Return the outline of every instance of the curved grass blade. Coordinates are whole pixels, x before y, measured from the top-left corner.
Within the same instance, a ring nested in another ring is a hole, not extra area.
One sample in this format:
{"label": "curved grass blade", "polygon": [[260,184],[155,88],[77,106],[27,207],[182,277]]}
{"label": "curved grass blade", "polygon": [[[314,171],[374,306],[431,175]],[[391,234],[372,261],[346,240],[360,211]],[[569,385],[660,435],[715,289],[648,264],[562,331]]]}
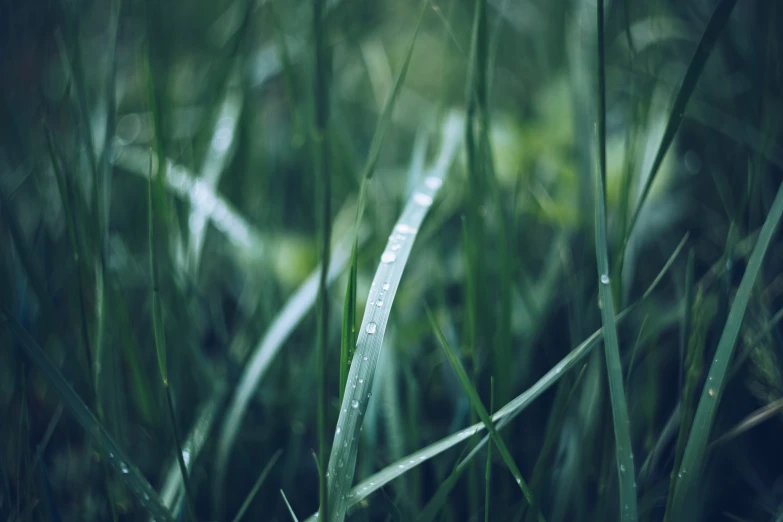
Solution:
{"label": "curved grass blade", "polygon": [[440,154],[435,166],[431,169],[406,204],[383,253],[368,296],[364,317],[359,331],[355,354],[348,376],[349,386],[344,394],[328,466],[330,517],[331,522],[343,522],[347,507],[347,496],[355,471],[355,465],[359,442],[359,434],[370,395],[390,311],[403,271],[418,231],[441,185],[456,152],[460,131],[458,118],[453,114],[446,120]]}
{"label": "curved grass blade", "polygon": [[762,262],[783,213],[783,185],[780,186],[752,252],[732,305],[719,341],[697,409],[688,441],[685,450],[672,500],[672,519],[676,521],[682,520],[685,515],[685,503],[700,475],[704,462],[705,452],[709,435],[725,381],[728,367],[755,282],[760,271]]}
{"label": "curved grass blade", "polygon": [[418,17],[414,32],[409,41],[402,67],[399,72],[376,125],[369,152],[362,174],[353,235],[354,239],[354,245],[351,257],[351,266],[344,308],[341,343],[340,376],[340,401],[343,397],[343,391],[346,387],[348,371],[351,365],[356,339],[355,330],[356,300],[357,247],[359,228],[361,224],[370,183],[375,171],[386,135],[391,125],[391,117],[400,92],[405,81],[425,10],[430,0],[423,0]]}
{"label": "curved grass blade", "polygon": [[271,469],[282,453],[282,449],[278,449],[270,459],[262,471],[250,492],[232,521],[233,522],[239,522],[242,518],[244,514],[271,470]]}
{"label": "curved grass blade", "polygon": [[623,383],[623,376],[615,318],[614,298],[612,293],[608,257],[606,208],[605,198],[606,166],[606,91],[604,37],[604,0],[597,0],[598,91],[599,107],[597,136],[598,154],[598,163],[595,175],[595,243],[599,282],[599,293],[604,334],[604,348],[613,420],[616,458],[619,481],[620,520],[624,522],[634,522],[638,519],[636,494],[635,475],[630,432],[630,422]]}
{"label": "curved grass blade", "polygon": [[[424,462],[444,452],[469,438],[484,428],[484,423],[477,423],[444,438],[393,463],[359,483],[347,495],[349,507],[356,506],[374,492]],[[558,381],[563,375],[582,361],[602,339],[602,329],[599,329],[574,349],[528,389],[508,403],[491,417],[499,430],[504,427],[536,399]],[[686,243],[687,235],[678,245],[663,268],[639,301],[618,314],[615,320],[619,324],[633,309],[650,296],[668,271]],[[464,465],[489,441],[486,436],[463,460],[458,466],[464,469]],[[316,518],[312,514],[307,521],[314,522]]]}
{"label": "curved grass blade", "polygon": [[628,226],[625,241],[627,243],[641,212],[656,175],[672,143],[685,114],[685,110],[698,82],[700,76],[717,39],[725,26],[737,1],[738,0],[720,0],[711,17],[695,51],[676,96],[659,146],[645,181],[633,215]]}
{"label": "curved grass blade", "polygon": [[69,410],[83,428],[95,441],[111,465],[115,468],[141,504],[155,520],[162,522],[174,522],[174,518],[162,503],[157,493],[137,468],[132,465],[124,453],[70,385],[56,368],[45,353],[30,335],[5,308],[0,308],[0,312],[5,318],[5,323],[20,342],[23,352],[42,373],[46,380],[58,393]]}
{"label": "curved grass blade", "polygon": [[523,478],[502,437],[498,434],[494,425],[470,379],[452,348],[449,344],[431,312],[427,306],[427,314],[434,331],[452,366],[472,405],[489,433],[503,460],[511,472],[533,511],[538,511],[538,520],[543,521],[544,519],[538,508],[532,492]]}

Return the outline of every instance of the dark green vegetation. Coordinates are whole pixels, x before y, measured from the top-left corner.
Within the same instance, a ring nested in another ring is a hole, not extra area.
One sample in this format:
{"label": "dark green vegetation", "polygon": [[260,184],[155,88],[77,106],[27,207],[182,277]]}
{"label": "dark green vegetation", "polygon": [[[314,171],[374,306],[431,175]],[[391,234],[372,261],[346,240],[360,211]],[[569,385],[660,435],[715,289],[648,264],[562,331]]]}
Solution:
{"label": "dark green vegetation", "polygon": [[783,214],[783,39],[783,5],[775,1],[364,0],[5,2],[0,9],[0,449],[0,521],[273,520],[317,520],[654,521],[783,521],[783,246],[779,223]]}

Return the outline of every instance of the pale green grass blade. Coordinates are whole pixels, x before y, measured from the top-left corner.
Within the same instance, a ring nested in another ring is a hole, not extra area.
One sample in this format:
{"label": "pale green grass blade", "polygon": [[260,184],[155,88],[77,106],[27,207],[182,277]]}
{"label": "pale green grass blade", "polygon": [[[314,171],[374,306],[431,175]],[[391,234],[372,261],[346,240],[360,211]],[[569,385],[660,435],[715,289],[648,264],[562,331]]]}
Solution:
{"label": "pale green grass blade", "polygon": [[[237,128],[243,104],[243,98],[241,89],[233,86],[228,88],[226,95],[221,105],[211,139],[201,169],[200,180],[204,188],[208,188],[212,192],[216,192],[219,181],[234,153],[236,140]],[[192,205],[188,222],[190,237],[186,262],[192,273],[197,274],[198,270],[206,232],[206,226],[209,216],[208,212],[209,208],[202,205]]]}
{"label": "pale green grass blade", "polygon": [[245,500],[236,515],[232,520],[232,522],[240,522],[244,514],[271,470],[274,465],[282,453],[282,450],[278,449],[273,455],[265,466]]}
{"label": "pale green grass blade", "polygon": [[720,0],[713,13],[695,51],[673,103],[662,139],[646,178],[632,218],[627,229],[626,242],[633,231],[657,173],[672,143],[683,119],[687,105],[696,88],[699,78],[715,44],[719,36],[726,25],[737,0]]}
{"label": "pale green grass blade", "polygon": [[672,519],[679,522],[685,514],[685,504],[694,487],[699,480],[703,465],[708,438],[721,396],[728,367],[755,282],[761,269],[762,262],[783,213],[783,186],[780,186],[752,252],[727,318],[701,396],[694,419],[692,428],[678,474],[678,478],[672,501]]}
{"label": "pale green grass blade", "polygon": [[283,491],[284,490],[280,490],[281,495],[288,510],[291,517],[294,522],[299,522],[293,510],[293,509]]}
{"label": "pale green grass blade", "polygon": [[418,231],[441,185],[455,154],[459,140],[459,118],[453,115],[444,124],[440,154],[435,166],[427,172],[426,177],[409,199],[390,237],[373,280],[367,301],[368,305],[360,328],[354,357],[348,376],[349,387],[344,394],[328,466],[330,517],[331,522],[340,522],[344,519],[348,503],[347,495],[354,475],[360,430],[369,399],[390,311],[403,271]]}
{"label": "pale green grass blade", "polygon": [[424,13],[430,0],[423,0],[413,34],[409,40],[403,64],[397,76],[378,119],[371,143],[369,153],[363,169],[358,200],[354,230],[354,247],[352,252],[350,273],[344,307],[341,344],[340,375],[340,399],[342,400],[347,381],[348,372],[352,361],[356,338],[355,329],[356,298],[357,248],[358,235],[362,220],[370,183],[373,177],[387,133],[391,125],[394,108],[405,81]]}
{"label": "pale green grass blade", "polygon": [[633,458],[633,451],[630,433],[630,423],[623,382],[623,374],[615,318],[614,298],[611,287],[608,254],[606,206],[605,200],[606,166],[606,87],[604,41],[604,0],[597,0],[598,71],[598,89],[599,105],[597,137],[598,153],[598,163],[595,175],[595,243],[599,283],[599,294],[604,335],[604,347],[613,421],[616,459],[619,481],[619,519],[624,522],[636,522],[638,518],[635,477],[636,473]]}
{"label": "pale green grass blade", "polygon": [[161,522],[174,522],[174,518],[166,508],[155,490],[141,473],[131,462],[79,396],[56,368],[48,357],[36,342],[5,308],[0,308],[0,313],[5,316],[5,323],[20,342],[22,350],[62,399],[66,406],[82,427],[96,443],[97,447],[117,471],[141,504],[154,519]]}
{"label": "pale green grass blade", "polygon": [[[353,507],[364,500],[372,493],[424,462],[454,447],[483,429],[484,423],[478,423],[452,434],[393,463],[359,483],[347,494],[349,507]],[[602,331],[600,328],[579,345],[528,389],[507,404],[491,417],[497,425],[497,429],[501,429],[517,416],[536,399],[558,381],[568,371],[582,362],[582,361],[602,339]],[[679,244],[651,285],[642,296],[642,301],[650,296],[668,271],[684,246],[687,236]],[[475,456],[488,441],[486,436],[459,465],[462,466]],[[623,320],[637,305],[632,305],[619,314],[616,319],[617,324]],[[316,519],[312,515],[307,521],[314,522]]]}
{"label": "pale green grass blade", "polygon": [[[427,309],[428,317],[437,337],[447,356],[459,380],[483,424],[488,431],[504,462],[511,472],[533,511],[538,511],[538,507],[531,490],[522,476],[502,437],[498,434],[494,425],[470,379],[460,362],[458,357],[449,344],[428,307]],[[544,520],[542,514],[538,512],[538,520]]]}

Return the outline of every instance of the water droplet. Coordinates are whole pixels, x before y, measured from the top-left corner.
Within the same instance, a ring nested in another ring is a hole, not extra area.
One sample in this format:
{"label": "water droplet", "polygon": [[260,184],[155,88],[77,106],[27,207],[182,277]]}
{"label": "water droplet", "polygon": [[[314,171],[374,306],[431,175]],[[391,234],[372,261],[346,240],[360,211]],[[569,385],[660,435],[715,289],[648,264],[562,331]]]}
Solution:
{"label": "water droplet", "polygon": [[711,388],[709,388],[708,391],[708,393],[710,397],[714,397],[716,394],[715,389]]}
{"label": "water droplet", "polygon": [[337,426],[336,431],[337,434],[341,433],[341,427],[339,426]]}
{"label": "water droplet", "polygon": [[442,180],[439,178],[435,176],[430,176],[425,179],[425,183],[427,187],[433,190],[437,190],[442,184]]}
{"label": "water droplet", "polygon": [[358,382],[360,383],[358,384],[362,384],[364,383],[364,379],[360,378]]}
{"label": "water droplet", "polygon": [[383,301],[382,299],[378,299],[376,302],[376,304],[378,307],[382,307],[383,305]]}
{"label": "water droplet", "polygon": [[368,356],[364,356],[363,359],[365,361],[369,360],[368,359]]}
{"label": "water droplet", "polygon": [[386,251],[382,254],[381,258],[381,262],[389,264],[389,263],[393,263],[396,259],[396,253],[392,251]]}
{"label": "water droplet", "polygon": [[[401,234],[414,233],[418,230],[406,224],[399,224],[395,226],[395,230]],[[399,238],[404,240],[404,237]]]}
{"label": "water droplet", "polygon": [[351,407],[355,409],[358,408],[359,404],[359,401],[355,399],[351,401]]}
{"label": "water droplet", "polygon": [[120,465],[120,469],[123,474],[127,474],[129,473],[129,469],[128,467],[125,463],[121,463]]}
{"label": "water droplet", "polygon": [[517,484],[521,484],[521,478],[516,478],[516,482]]}
{"label": "water droplet", "polygon": [[398,468],[403,469],[404,469],[405,465],[404,464],[400,464],[399,463]]}
{"label": "water droplet", "polygon": [[409,460],[409,462],[408,463],[412,465],[416,463],[415,462],[414,460]]}
{"label": "water droplet", "polygon": [[414,202],[422,206],[429,207],[432,203],[432,197],[426,194],[422,193],[416,193],[413,198]]}
{"label": "water droplet", "polygon": [[390,286],[388,282],[385,282],[382,287],[383,290],[388,290]]}
{"label": "water droplet", "polygon": [[621,473],[624,473],[626,469],[624,465],[622,463],[619,468]]}
{"label": "water droplet", "polygon": [[610,283],[610,279],[608,275],[607,274],[603,274],[600,276],[600,280],[602,284],[606,285]]}
{"label": "water droplet", "polygon": [[[366,326],[366,330],[368,334],[375,334],[377,330],[377,325],[375,322],[371,322]],[[366,361],[366,356],[365,359]]]}

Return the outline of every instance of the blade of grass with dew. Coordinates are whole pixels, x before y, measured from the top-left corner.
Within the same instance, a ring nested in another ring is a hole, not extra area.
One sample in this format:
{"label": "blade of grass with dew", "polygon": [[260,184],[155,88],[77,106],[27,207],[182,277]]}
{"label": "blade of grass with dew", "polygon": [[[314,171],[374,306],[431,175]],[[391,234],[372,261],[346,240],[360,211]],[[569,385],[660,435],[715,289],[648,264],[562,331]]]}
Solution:
{"label": "blade of grass with dew", "polygon": [[662,139],[646,178],[633,215],[628,226],[625,241],[627,243],[637,221],[657,173],[672,143],[682,121],[689,101],[696,88],[699,78],[719,36],[726,25],[737,0],[720,0],[715,8],[690,62],[671,108]]}
{"label": "blade of grass with dew", "polygon": [[313,166],[316,190],[318,230],[322,268],[319,275],[317,306],[316,360],[317,384],[317,429],[318,445],[319,509],[322,522],[329,522],[330,518],[328,487],[326,467],[328,462],[327,422],[328,396],[328,373],[327,361],[329,305],[327,279],[330,261],[331,235],[331,176],[329,160],[330,146],[328,127],[330,102],[331,57],[327,48],[327,27],[325,14],[325,0],[313,0],[313,12],[312,16],[314,48],[314,77],[313,96],[314,114],[312,139]]}
{"label": "blade of grass with dew", "polygon": [[358,336],[355,354],[348,376],[349,386],[344,394],[328,466],[330,515],[331,522],[342,522],[345,516],[350,485],[354,475],[359,442],[359,434],[375,376],[375,372],[390,311],[403,271],[418,231],[434,199],[443,183],[444,178],[455,155],[459,138],[459,118],[452,114],[445,122],[440,153],[436,163],[407,202],[396,224],[383,253],[366,302],[376,304],[367,306]]}
{"label": "blade of grass with dew", "polygon": [[387,132],[391,125],[391,117],[402,87],[405,81],[425,11],[430,0],[423,0],[421,6],[414,31],[409,41],[403,63],[378,119],[371,143],[369,153],[362,174],[353,235],[354,243],[351,258],[350,273],[345,300],[342,329],[340,367],[340,399],[342,400],[347,381],[348,372],[351,365],[356,339],[356,327],[355,323],[356,309],[356,287],[358,234],[366,204],[367,195],[380,155]]}
{"label": "blade of grass with dew", "polygon": [[[186,201],[195,209],[204,214],[219,231],[236,247],[256,257],[264,252],[264,239],[258,230],[254,227],[235,210],[232,205],[201,180],[197,178],[183,166],[166,158],[163,178],[165,185],[171,193]],[[115,166],[142,177],[149,177],[149,150],[142,147],[123,146],[115,144],[111,160]],[[159,162],[157,158],[152,158],[156,166]]]}
{"label": "blade of grass with dew", "polygon": [[462,366],[458,357],[449,344],[428,306],[426,309],[430,322],[438,340],[445,352],[459,380],[483,424],[488,431],[492,440],[506,465],[512,474],[532,509],[538,512],[538,518],[540,522],[544,520],[532,493],[512,457],[502,437],[497,433],[495,425],[486,410],[470,378]]}
{"label": "blade of grass with dew", "polygon": [[[444,452],[467,439],[484,428],[484,423],[478,423],[450,435],[389,465],[353,487],[347,496],[349,507],[356,506],[371,494],[418,465]],[[492,421],[497,423],[497,429],[500,430],[518,415],[537,398],[558,381],[564,374],[582,361],[602,339],[602,329],[599,329],[574,349],[527,390],[509,402],[492,416]],[[617,315],[616,323],[619,323],[633,311],[637,305],[647,299],[662,280],[685,245],[688,237],[686,233],[664,266],[638,302],[630,306]],[[463,467],[489,441],[487,436],[478,443],[459,465]],[[316,521],[312,514],[307,520],[311,522]]]}
{"label": "blade of grass with dew", "polygon": [[[487,446],[487,452],[485,474],[485,499],[484,522],[490,522],[490,509],[491,487],[492,451],[492,445],[491,444]],[[494,377],[490,377],[490,414],[494,412],[494,397],[495,393],[494,388]]]}
{"label": "blade of grass with dew", "polygon": [[699,477],[702,470],[707,442],[722,391],[728,367],[755,282],[759,274],[764,257],[783,213],[783,185],[781,185],[773,202],[752,252],[728,315],[702,393],[693,422],[693,426],[685,450],[679,471],[677,484],[673,494],[672,509],[672,519],[677,522],[684,516],[685,503]]}
{"label": "blade of grass with dew", "polygon": [[638,518],[635,478],[636,474],[633,459],[633,451],[630,432],[630,423],[623,382],[623,376],[615,318],[614,299],[611,286],[608,255],[606,209],[605,196],[606,168],[606,99],[604,37],[604,0],[597,0],[598,71],[598,89],[599,103],[597,143],[598,147],[598,167],[595,173],[595,243],[599,283],[599,294],[604,335],[604,348],[614,430],[615,449],[619,483],[619,519],[624,522],[636,522]]}
{"label": "blade of grass with dew", "polygon": [[161,501],[157,493],[137,468],[131,462],[94,415],[57,369],[45,353],[30,335],[5,308],[0,308],[0,314],[5,315],[5,323],[19,341],[23,352],[39,370],[61,398],[66,406],[82,427],[96,443],[98,448],[106,457],[108,461],[118,472],[126,484],[136,496],[139,502],[155,520],[162,522],[174,522],[174,518]]}
{"label": "blade of grass with dew", "polygon": [[[159,288],[157,251],[156,244],[158,239],[156,235],[156,223],[159,219],[159,214],[153,196],[153,182],[152,155],[150,155],[150,175],[148,179],[148,239],[150,263],[153,335],[158,361],[159,371],[165,394],[175,443],[176,455],[183,481],[186,499],[186,504],[190,520],[196,522],[192,491],[189,482],[187,466],[183,457],[181,442],[178,430],[171,389],[168,379],[167,366],[167,351],[165,335],[165,325],[162,310],[162,303]],[[156,176],[163,177],[159,171]]]}
{"label": "blade of grass with dew", "polygon": [[767,404],[748,415],[735,426],[709,444],[707,451],[711,451],[718,446],[724,444],[757,426],[775,416],[783,410],[783,399],[778,399]]}
{"label": "blade of grass with dew", "polygon": [[242,518],[247,509],[254,498],[274,465],[282,453],[282,449],[278,449],[272,456],[262,471],[242,505],[232,521],[233,522],[239,522]]}

